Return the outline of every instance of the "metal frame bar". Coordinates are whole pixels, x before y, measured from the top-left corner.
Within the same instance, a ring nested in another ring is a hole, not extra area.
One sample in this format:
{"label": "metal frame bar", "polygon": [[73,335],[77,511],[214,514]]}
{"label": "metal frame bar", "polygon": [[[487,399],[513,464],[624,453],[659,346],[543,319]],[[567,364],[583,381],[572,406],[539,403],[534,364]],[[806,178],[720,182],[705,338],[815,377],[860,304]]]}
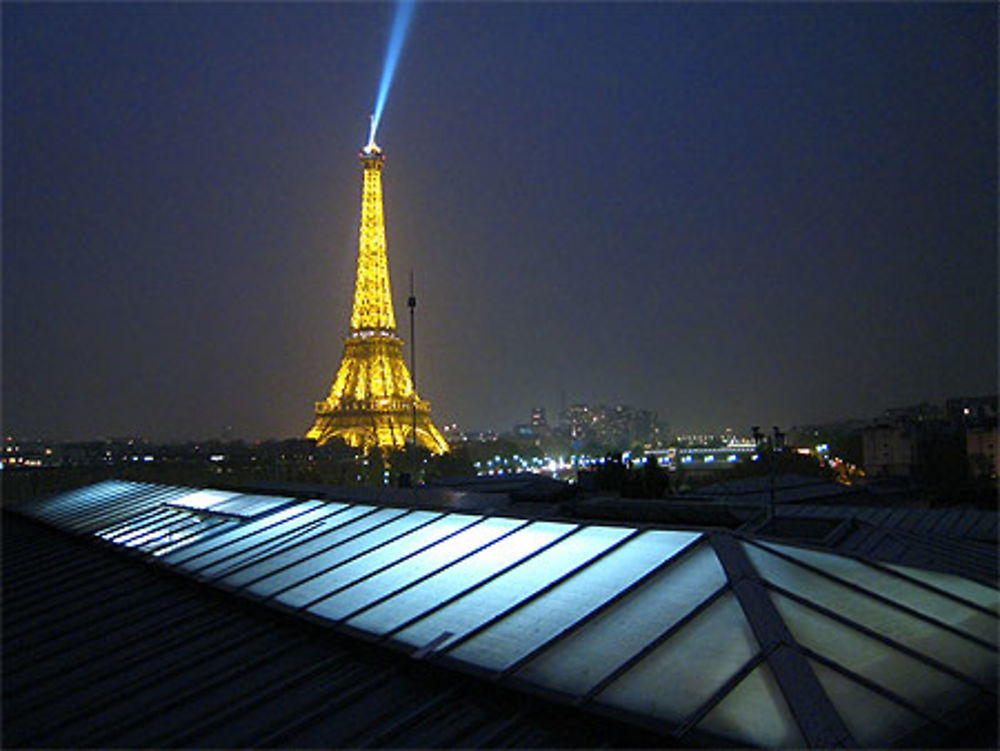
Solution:
{"label": "metal frame bar", "polygon": [[716,532],[710,536],[710,543],[716,552],[747,620],[762,649],[767,651],[767,661],[804,740],[809,747],[850,747],[856,745],[855,740],[816,677],[811,667],[801,654],[789,646],[796,643],[763,585],[760,577],[737,537],[731,534]]}

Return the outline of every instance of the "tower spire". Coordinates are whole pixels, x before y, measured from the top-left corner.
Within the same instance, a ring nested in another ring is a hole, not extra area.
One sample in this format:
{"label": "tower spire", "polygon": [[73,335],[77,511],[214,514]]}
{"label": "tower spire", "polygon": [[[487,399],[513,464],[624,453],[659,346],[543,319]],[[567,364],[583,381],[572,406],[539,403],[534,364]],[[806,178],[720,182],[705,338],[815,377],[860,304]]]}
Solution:
{"label": "tower spire", "polygon": [[363,184],[357,272],[349,335],[345,338],[343,357],[328,397],[316,404],[314,424],[306,436],[321,445],[334,438],[341,438],[351,445],[368,451],[374,447],[401,448],[413,440],[436,454],[448,451],[447,443],[430,419],[430,403],[420,398],[416,392],[403,355],[403,342],[395,334],[396,324],[389,280],[381,176],[386,158],[370,133],[369,142],[359,154],[363,169]]}
{"label": "tower spire", "polygon": [[388,272],[381,175],[384,159],[381,149],[372,140],[359,155],[364,168],[361,219],[359,237],[359,251],[354,300],[350,325],[353,336],[370,329],[391,332],[395,331],[395,318]]}

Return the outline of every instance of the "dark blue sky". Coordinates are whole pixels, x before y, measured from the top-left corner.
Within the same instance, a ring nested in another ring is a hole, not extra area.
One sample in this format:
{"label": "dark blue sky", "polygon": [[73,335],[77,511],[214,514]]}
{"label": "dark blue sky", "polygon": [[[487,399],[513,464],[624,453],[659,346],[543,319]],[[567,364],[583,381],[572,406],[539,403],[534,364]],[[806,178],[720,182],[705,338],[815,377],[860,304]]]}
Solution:
{"label": "dark blue sky", "polygon": [[[506,429],[537,403],[557,412],[561,398],[655,408],[677,431],[804,422],[874,414],[889,406],[997,390],[997,10],[992,3],[484,4],[420,4],[414,17],[378,137],[387,155],[385,186],[390,266],[399,319],[405,322],[406,274],[417,270],[419,391],[433,402],[436,422]],[[139,433],[154,439],[219,436],[227,425],[244,437],[293,436],[309,428],[313,402],[326,395],[341,354],[353,288],[361,176],[356,154],[366,137],[394,8],[375,4],[3,4],[3,430],[58,439]]]}

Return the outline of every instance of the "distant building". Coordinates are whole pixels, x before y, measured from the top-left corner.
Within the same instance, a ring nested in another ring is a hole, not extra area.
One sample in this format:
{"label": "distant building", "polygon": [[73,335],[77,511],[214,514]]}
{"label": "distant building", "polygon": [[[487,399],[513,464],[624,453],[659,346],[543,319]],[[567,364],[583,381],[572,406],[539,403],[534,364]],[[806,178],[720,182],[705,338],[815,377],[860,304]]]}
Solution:
{"label": "distant building", "polygon": [[544,407],[533,407],[531,416],[530,426],[536,435],[541,435],[549,432],[549,425],[546,417],[546,413]]}
{"label": "distant building", "polygon": [[995,425],[991,427],[981,427],[967,429],[965,434],[966,444],[966,453],[972,475],[976,477],[986,476],[995,481],[1000,475],[1000,455],[997,450],[998,440],[998,430]]}
{"label": "distant building", "polygon": [[904,421],[913,422],[928,422],[941,420],[944,416],[944,412],[940,406],[926,402],[905,406],[885,409],[884,418],[892,422]]}
{"label": "distant building", "polygon": [[919,462],[919,452],[917,431],[915,426],[907,421],[898,421],[894,423],[880,422],[865,429],[862,435],[864,464],[866,473],[871,477],[889,476],[894,477],[912,477]]}
{"label": "distant building", "polygon": [[964,453],[971,476],[996,478],[998,474],[997,437],[997,395],[978,397],[960,397],[948,399],[943,408],[927,403],[886,410],[882,418],[865,428],[862,434],[865,471],[873,478],[889,476],[909,478],[932,477],[944,470],[953,474],[955,484],[961,481],[961,476],[946,457]]}
{"label": "distant building", "polygon": [[603,405],[576,404],[569,407],[562,415],[562,430],[566,432],[576,445],[596,444],[606,448],[625,449],[637,444],[656,447],[660,443],[662,431],[660,422],[655,412],[624,405],[609,406]]}
{"label": "distant building", "polygon": [[952,428],[964,433],[964,445],[970,472],[974,478],[987,477],[995,481],[1000,475],[1000,456],[997,451],[998,440],[997,395],[975,397],[960,397],[948,399],[945,406],[946,415]]}

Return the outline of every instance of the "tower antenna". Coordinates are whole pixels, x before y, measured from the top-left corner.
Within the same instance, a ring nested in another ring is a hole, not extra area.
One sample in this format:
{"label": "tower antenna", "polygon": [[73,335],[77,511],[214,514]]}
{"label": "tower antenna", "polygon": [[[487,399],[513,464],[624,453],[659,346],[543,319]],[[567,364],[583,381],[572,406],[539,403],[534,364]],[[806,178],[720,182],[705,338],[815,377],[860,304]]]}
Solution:
{"label": "tower antenna", "polygon": [[378,147],[375,141],[375,131],[376,125],[374,116],[374,112],[370,117],[369,138],[367,144],[364,148],[364,153],[370,153],[378,149]]}

